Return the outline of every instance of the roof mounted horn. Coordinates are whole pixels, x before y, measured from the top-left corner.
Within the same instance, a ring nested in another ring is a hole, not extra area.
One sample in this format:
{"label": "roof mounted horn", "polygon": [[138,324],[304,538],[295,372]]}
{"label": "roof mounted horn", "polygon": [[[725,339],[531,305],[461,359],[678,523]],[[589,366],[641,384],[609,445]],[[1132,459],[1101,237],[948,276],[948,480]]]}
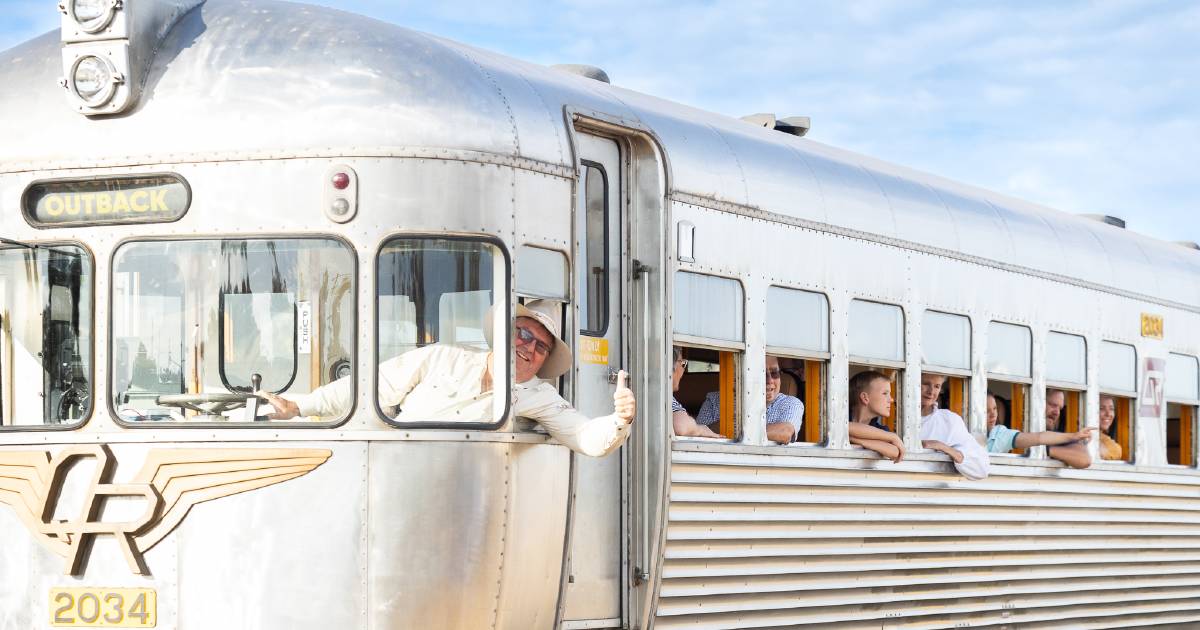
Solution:
{"label": "roof mounted horn", "polygon": [[807,116],[793,116],[777,120],[773,113],[759,113],[741,117],[742,120],[748,123],[800,137],[805,136],[811,127],[811,119]]}

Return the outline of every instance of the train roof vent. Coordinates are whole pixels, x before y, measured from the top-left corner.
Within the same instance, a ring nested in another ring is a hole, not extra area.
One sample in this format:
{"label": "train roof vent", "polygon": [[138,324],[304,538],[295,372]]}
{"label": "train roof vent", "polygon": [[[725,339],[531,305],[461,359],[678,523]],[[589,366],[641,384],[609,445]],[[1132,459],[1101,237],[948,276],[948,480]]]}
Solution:
{"label": "train roof vent", "polygon": [[1186,248],[1196,250],[1200,250],[1200,244],[1193,241],[1175,241],[1176,244]]}
{"label": "train roof vent", "polygon": [[777,119],[773,113],[760,113],[741,117],[741,120],[756,125],[800,137],[804,136],[811,129],[811,119],[807,116],[794,116],[781,119]]}
{"label": "train roof vent", "polygon": [[1125,220],[1115,216],[1100,214],[1082,214],[1083,217],[1123,229],[1126,228],[1126,224]]}
{"label": "train roof vent", "polygon": [[584,64],[556,64],[551,66],[553,69],[581,76],[608,84],[612,84],[609,76],[604,70],[598,67]]}

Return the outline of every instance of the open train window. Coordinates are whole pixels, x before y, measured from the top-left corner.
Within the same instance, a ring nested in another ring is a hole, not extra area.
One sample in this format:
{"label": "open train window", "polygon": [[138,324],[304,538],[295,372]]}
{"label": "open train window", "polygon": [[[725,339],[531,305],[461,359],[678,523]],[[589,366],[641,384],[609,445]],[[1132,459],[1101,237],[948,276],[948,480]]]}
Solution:
{"label": "open train window", "polygon": [[348,414],[352,406],[354,339],[354,256],[347,244],[331,238],[264,239],[260,238],[127,242],[114,253],[112,269],[110,400],[119,421],[144,426],[175,422],[265,422],[267,412],[249,392],[255,388],[275,393],[298,402],[319,388],[341,380],[349,389],[339,393],[337,409],[324,414],[301,415],[333,421]]}
{"label": "open train window", "polygon": [[[886,416],[882,414],[883,409],[874,410],[869,414],[876,416],[874,420],[892,432],[903,435],[903,424],[901,420],[903,411],[902,399],[905,358],[904,325],[904,314],[899,306],[857,299],[851,301],[849,312],[849,341],[850,365],[849,376],[852,381],[860,372],[871,371],[880,373],[890,381],[892,402]],[[849,420],[855,421],[853,414]]]}
{"label": "open train window", "polygon": [[65,428],[77,426],[90,414],[92,406],[92,261],[83,248],[73,245],[40,245],[36,247],[16,245],[0,248],[0,426],[19,428],[53,426]]}
{"label": "open train window", "polygon": [[1197,413],[1200,408],[1200,363],[1195,356],[1172,353],[1168,355],[1165,390],[1167,401],[1167,460],[1170,465],[1196,466],[1197,432]]}
{"label": "open train window", "polygon": [[740,439],[741,431],[738,422],[740,403],[737,394],[744,350],[744,293],[741,283],[734,279],[677,270],[674,276],[673,304],[671,308],[675,345],[688,346],[687,368],[681,380],[676,397],[697,423],[724,437]]}
{"label": "open train window", "polygon": [[[509,400],[508,361],[492,361],[493,351],[507,348],[512,319],[507,314],[509,265],[506,251],[497,243],[485,239],[396,237],[384,243],[377,261],[377,405],[385,420],[401,426],[439,426],[495,428],[504,420]],[[463,376],[466,380],[413,379],[435,364],[439,374]],[[436,390],[455,392],[450,397]],[[511,356],[505,351],[494,356]]]}
{"label": "open train window", "polygon": [[829,307],[827,297],[820,293],[773,286],[768,289],[766,320],[768,358],[765,374],[768,398],[766,416],[768,438],[778,442],[783,435],[777,430],[772,430],[771,425],[795,418],[797,432],[792,438],[796,443],[825,444],[827,416],[824,412],[826,373],[829,360]]}
{"label": "open train window", "polygon": [[1135,439],[1134,432],[1134,404],[1137,397],[1137,377],[1136,350],[1132,345],[1106,341],[1100,343],[1099,366],[1099,384],[1101,392],[1099,403],[1100,444],[1099,451],[1101,460],[1132,462]]}
{"label": "open train window", "polygon": [[1032,332],[1028,327],[1002,322],[993,321],[988,324],[985,364],[988,379],[987,390],[989,394],[987,426],[989,454],[1021,454],[1020,450],[1011,448],[1010,440],[1002,439],[1006,432],[996,427],[1006,427],[1014,431],[1023,432],[1028,430],[1029,406],[1029,388],[1032,383]]}

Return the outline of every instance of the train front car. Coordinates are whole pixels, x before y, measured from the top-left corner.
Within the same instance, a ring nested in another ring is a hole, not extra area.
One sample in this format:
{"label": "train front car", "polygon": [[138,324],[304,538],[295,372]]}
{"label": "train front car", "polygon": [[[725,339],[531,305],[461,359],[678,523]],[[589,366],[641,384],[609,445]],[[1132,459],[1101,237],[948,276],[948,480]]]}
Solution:
{"label": "train front car", "polygon": [[[619,495],[628,464],[621,454],[572,466],[572,451],[515,417],[512,315],[519,302],[540,298],[574,347],[577,314],[567,260],[573,253],[576,156],[560,110],[551,108],[503,62],[439,39],[350,14],[288,3],[150,0],[64,3],[63,28],[1,53],[0,57],[0,426],[0,630],[56,627],[461,629],[550,627],[566,613],[620,624],[630,561],[621,539],[629,509]],[[587,315],[599,330],[587,369],[564,376],[581,411],[596,417],[613,411],[607,367],[621,367],[623,311],[615,296],[610,308]],[[449,408],[404,406],[393,369],[440,352],[487,371],[486,377],[420,383],[471,403]],[[591,518],[570,576],[564,574],[572,475],[609,484],[573,509]],[[297,404],[295,418],[273,419],[259,388]],[[614,237],[614,288],[622,254]]]}

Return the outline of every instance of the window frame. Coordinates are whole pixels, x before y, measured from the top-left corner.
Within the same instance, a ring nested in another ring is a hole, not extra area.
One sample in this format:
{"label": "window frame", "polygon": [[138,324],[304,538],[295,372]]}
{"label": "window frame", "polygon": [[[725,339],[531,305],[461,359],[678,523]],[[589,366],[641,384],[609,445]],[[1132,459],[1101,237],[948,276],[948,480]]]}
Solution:
{"label": "window frame", "polygon": [[[511,326],[515,294],[512,279],[513,262],[511,253],[500,238],[490,235],[466,235],[435,233],[393,233],[381,238],[374,254],[372,281],[373,285],[372,330],[375,341],[371,349],[372,399],[371,405],[377,417],[390,427],[400,429],[419,429],[496,431],[507,423],[512,412],[512,392],[515,384],[512,367],[513,343],[511,330],[504,335],[504,356],[509,365],[506,369],[505,397],[503,411],[496,420],[489,422],[448,422],[426,421],[402,422],[388,417],[379,404],[378,387],[378,369],[383,359],[379,355],[378,331],[379,321],[379,262],[386,246],[399,240],[425,241],[434,240],[482,243],[496,247],[503,261],[505,285],[502,292],[493,287],[496,298],[493,302],[492,308],[503,304],[503,321],[508,322],[507,331]],[[494,337],[492,350],[494,358],[496,351]],[[497,383],[493,382],[493,393],[498,389]]]}
{"label": "window frame", "polygon": [[[349,258],[351,266],[351,277],[354,283],[351,293],[351,311],[357,315],[359,307],[358,298],[360,265],[358,253],[352,242],[340,235],[324,233],[301,234],[289,233],[195,235],[173,236],[166,235],[136,236],[122,239],[115,244],[109,257],[107,301],[109,305],[107,326],[108,374],[111,374],[111,362],[114,356],[112,345],[114,340],[114,284],[112,276],[117,268],[114,262],[119,251],[129,244],[170,242],[267,240],[300,241],[334,241],[342,245]],[[176,430],[216,428],[238,430],[266,430],[292,428],[336,428],[348,422],[355,414],[357,403],[353,404],[343,418],[328,422],[316,422],[305,420],[296,420],[257,422],[198,422],[188,421],[166,422],[129,422],[120,417],[114,405],[113,379],[108,377],[106,385],[106,404],[112,420],[121,427],[142,430],[153,430],[157,429]],[[356,315],[351,325],[349,355],[351,359],[351,395],[353,401],[357,401],[359,319]]]}
{"label": "window frame", "polygon": [[989,353],[985,352],[983,356],[983,375],[988,380],[998,380],[1010,383],[1017,383],[1029,386],[1033,386],[1033,332],[1032,327],[1028,325],[993,319],[988,321],[989,330],[986,332],[988,341],[987,347],[991,347],[991,333],[990,328],[992,324],[998,324],[1023,328],[1029,333],[1029,348],[1030,360],[1028,377],[997,372],[989,370],[988,359]]}
{"label": "window frame", "polygon": [[[595,168],[600,174],[603,182],[603,271],[603,292],[602,309],[600,316],[603,325],[598,331],[586,328],[581,324],[593,322],[580,321],[579,336],[605,337],[608,331],[611,307],[610,301],[611,281],[611,271],[609,263],[610,244],[610,179],[603,165],[596,161],[584,159],[580,163],[586,174],[587,169]],[[583,180],[583,209],[581,242],[587,243],[587,176]],[[590,245],[585,249],[582,261],[577,259],[575,267],[578,274],[580,265],[588,266],[587,256],[591,251]],[[586,295],[590,270],[585,274],[582,288]],[[582,321],[588,319],[587,309],[580,309]],[[576,304],[580,304],[580,300],[576,299]],[[589,301],[587,308],[591,306]]]}
{"label": "window frame", "polygon": [[[850,350],[850,343],[847,341],[847,352],[849,363],[866,366],[877,367],[883,367],[888,369],[904,371],[907,367],[907,360],[909,353],[909,346],[907,336],[908,314],[903,305],[896,304],[863,298],[852,297],[847,308],[846,330],[849,338],[853,339],[854,332],[851,328],[849,319],[853,310],[854,301],[896,308],[900,314],[900,328],[901,358],[897,360],[853,354]],[[903,387],[901,382],[897,387]]]}
{"label": "window frame", "polygon": [[[35,425],[22,425],[0,424],[0,433],[10,433],[52,431],[71,431],[80,429],[89,423],[95,416],[97,408],[96,378],[97,342],[100,326],[96,319],[98,296],[96,290],[97,270],[95,255],[91,248],[81,241],[68,239],[56,239],[48,241],[26,242],[41,247],[77,247],[90,266],[90,283],[80,283],[81,290],[86,287],[91,297],[89,315],[91,321],[90,348],[89,364],[86,371],[89,387],[89,403],[87,413],[83,414],[79,420],[73,423],[49,424],[43,416],[42,423]],[[23,250],[21,246],[0,244],[0,250]],[[0,350],[10,350],[8,346],[0,343]],[[0,412],[0,421],[7,419]],[[4,387],[4,382],[0,380],[0,388]],[[0,404],[5,404],[1,399]]]}
{"label": "window frame", "polygon": [[[986,439],[990,433],[986,427],[986,398],[991,392],[991,385],[993,381],[1007,385],[1010,389],[1010,394],[1006,403],[1009,423],[1003,426],[1023,433],[1028,431],[1028,425],[1032,412],[1031,407],[1031,398],[1032,384],[1004,376],[994,376],[985,374],[984,393],[985,415],[984,430]],[[1031,455],[1031,449],[1019,449],[1015,448],[1011,451],[1000,453],[988,452],[989,456],[1018,457],[1033,461]],[[1020,409],[1020,423],[1014,422],[1014,409]],[[1020,391],[1020,407],[1012,403],[1018,398],[1014,392]],[[1020,427],[1012,426],[1019,423]]]}

